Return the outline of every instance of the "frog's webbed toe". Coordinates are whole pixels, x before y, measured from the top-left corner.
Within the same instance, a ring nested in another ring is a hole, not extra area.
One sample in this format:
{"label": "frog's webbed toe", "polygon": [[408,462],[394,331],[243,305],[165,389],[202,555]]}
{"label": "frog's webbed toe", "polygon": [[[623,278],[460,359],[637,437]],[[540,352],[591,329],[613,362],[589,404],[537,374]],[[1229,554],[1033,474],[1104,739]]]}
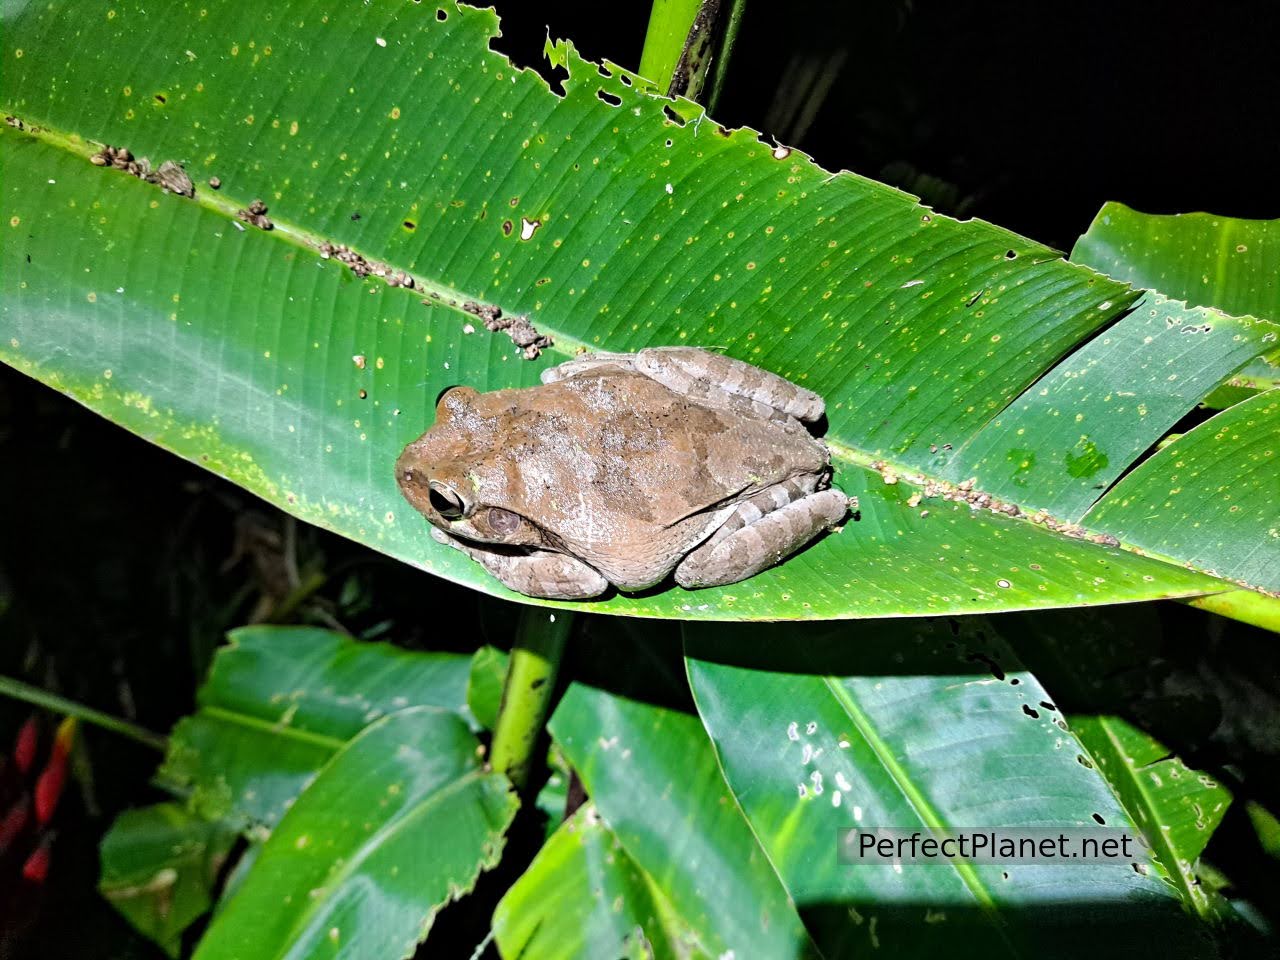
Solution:
{"label": "frog's webbed toe", "polygon": [[600,573],[581,561],[563,554],[547,551],[516,552],[467,542],[452,536],[433,526],[431,535],[439,542],[450,545],[471,557],[508,588],[530,597],[567,600],[591,599],[608,590],[609,582]]}
{"label": "frog's webbed toe", "polygon": [[737,505],[737,510],[707,541],[687,556],[675,569],[675,581],[687,589],[724,585],[744,580],[779,562],[843,519],[848,512],[848,497],[834,487],[815,492],[816,478],[810,477],[786,481],[768,488]]}
{"label": "frog's webbed toe", "polygon": [[782,377],[746,362],[696,347],[657,347],[645,349],[634,355],[634,368],[671,390],[705,405],[736,410],[748,405],[755,414],[772,419],[791,418],[807,423],[820,421],[826,409],[821,396]]}

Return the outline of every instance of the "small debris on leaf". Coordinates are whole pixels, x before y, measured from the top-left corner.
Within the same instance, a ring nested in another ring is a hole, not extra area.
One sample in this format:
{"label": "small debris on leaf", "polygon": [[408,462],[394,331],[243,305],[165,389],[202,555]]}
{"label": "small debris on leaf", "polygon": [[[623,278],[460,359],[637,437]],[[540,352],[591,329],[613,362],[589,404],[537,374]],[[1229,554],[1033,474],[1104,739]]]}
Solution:
{"label": "small debris on leaf", "polygon": [[487,329],[494,332],[505,331],[515,344],[522,348],[524,359],[536,359],[540,354],[542,349],[553,345],[552,337],[541,334],[524,315],[505,316],[500,308],[491,304],[484,304],[468,301],[461,306],[463,310],[481,319]]}
{"label": "small debris on leaf", "polygon": [[181,165],[175,161],[169,160],[163,162],[154,174],[150,175],[147,179],[151,182],[156,183],[169,192],[190,198],[194,198],[195,192],[194,184]]}
{"label": "small debris on leaf", "polygon": [[271,231],[274,227],[274,222],[267,217],[268,207],[261,199],[255,199],[248,207],[237,211],[237,217],[241,220],[265,231]]}
{"label": "small debris on leaf", "polygon": [[150,164],[147,158],[135,159],[129,148],[104,145],[99,152],[90,157],[90,162],[98,166],[110,166],[134,176],[145,179],[150,175]]}
{"label": "small debris on leaf", "polygon": [[219,177],[214,176],[209,179],[208,183],[211,188],[215,190],[220,189],[221,185],[221,181]]}

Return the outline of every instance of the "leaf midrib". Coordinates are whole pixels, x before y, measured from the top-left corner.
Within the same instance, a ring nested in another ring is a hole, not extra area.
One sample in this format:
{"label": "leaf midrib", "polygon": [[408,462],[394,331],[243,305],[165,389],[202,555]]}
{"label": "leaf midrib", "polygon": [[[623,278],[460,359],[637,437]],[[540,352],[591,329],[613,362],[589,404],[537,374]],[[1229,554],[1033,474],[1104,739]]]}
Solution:
{"label": "leaf midrib", "polygon": [[[893,753],[888,744],[881,738],[872,721],[862,710],[847,689],[839,682],[839,678],[828,675],[821,678],[836,702],[841,707],[892,781],[927,827],[936,833],[943,833],[947,827],[944,820]],[[949,863],[978,902],[980,908],[1012,955],[1017,956],[1018,952],[1010,941],[1000,920],[999,906],[974,867],[966,861],[949,859]]]}

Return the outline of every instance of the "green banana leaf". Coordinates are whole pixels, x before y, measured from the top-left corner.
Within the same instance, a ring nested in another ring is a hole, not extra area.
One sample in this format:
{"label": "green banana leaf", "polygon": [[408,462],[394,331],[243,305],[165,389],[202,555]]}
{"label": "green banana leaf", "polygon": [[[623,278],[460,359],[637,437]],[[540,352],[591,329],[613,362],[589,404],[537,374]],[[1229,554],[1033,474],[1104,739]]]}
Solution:
{"label": "green banana leaf", "polygon": [[998,629],[1008,621],[967,618],[919,620],[907,632],[892,623],[806,629],[803,644],[788,641],[796,628],[764,625],[739,630],[730,641],[704,626],[687,626],[690,683],[727,779],[756,835],[827,956],[850,956],[875,947],[900,955],[1031,956],[1129,955],[1158,932],[1180,956],[1201,956],[1204,947],[1163,866],[1141,851],[1133,862],[1030,864],[840,864],[834,854],[838,829],[959,830],[1024,828],[1050,831],[1104,825],[1141,837],[1138,827],[1071,731],[1045,689],[1020,663]]}
{"label": "green banana leaf", "polygon": [[1075,243],[1069,258],[1139,287],[1151,288],[1195,305],[1212,307],[1236,316],[1280,318],[1280,286],[1275,283],[1278,246],[1280,242],[1280,220],[1247,220],[1202,213],[1159,215],[1141,213],[1115,201],[1103,205],[1087,232]]}
{"label": "green banana leaf", "polygon": [[410,707],[376,720],[333,756],[272,831],[252,866],[202,938],[194,956],[200,960],[231,958],[409,957],[430,928],[438,909],[472,888],[481,870],[497,864],[518,803],[504,775],[484,770],[476,754],[477,741],[459,716],[434,707]]}
{"label": "green banana leaf", "polygon": [[[574,683],[551,718],[550,731],[579,774],[598,813],[629,857],[667,901],[674,917],[644,931],[651,943],[683,929],[679,945],[694,956],[794,958],[818,956],[795,910],[795,906],[739,808],[716,763],[715,756],[697,717]],[[540,909],[525,892],[499,911],[495,919],[499,935],[515,943],[522,939],[511,912],[519,902]],[[529,883],[568,882],[545,862]],[[633,891],[627,909],[634,914],[652,909]]]}
{"label": "green banana leaf", "polygon": [[[1280,318],[1280,287],[1275,283],[1280,220],[1246,220],[1203,213],[1168,215],[1143,214],[1115,201],[1105,204],[1089,228],[1072,249],[1071,259],[1138,286],[1150,286],[1195,305],[1209,306],[1236,316]],[[1280,345],[1252,360],[1201,401],[1206,408],[1221,409],[1280,384]]]}
{"label": "green banana leaf", "polygon": [[505,777],[487,769],[467,700],[474,659],[461,655],[407,651],[317,628],[260,626],[234,630],[199,692],[199,709],[175,726],[158,782],[187,801],[183,808],[168,804],[122,814],[103,844],[103,892],[141,931],[175,954],[182,930],[209,907],[221,864],[238,832],[255,841],[227,879],[212,923],[197,952],[202,957],[330,956],[339,949],[352,956],[405,956],[428,931],[437,909],[470,889],[480,871],[496,864],[519,802]]}
{"label": "green banana leaf", "polygon": [[204,820],[172,802],[122,812],[102,840],[100,891],[135,928],[162,947],[171,958],[180,956],[182,932],[212,905],[222,869],[238,833],[225,822]]}
{"label": "green banana leaf", "polygon": [[499,903],[493,918],[494,937],[502,956],[533,960],[569,960],[588,957],[637,958],[713,956],[700,949],[696,932],[687,928],[652,878],[634,863],[618,840],[591,806],[583,806],[557,829],[530,866]]}
{"label": "green banana leaf", "polygon": [[1167,640],[1154,607],[1146,605],[1119,608],[1062,611],[1001,618],[1000,625],[1018,653],[1053,696],[1074,734],[1144,836],[1186,905],[1214,924],[1234,919],[1229,902],[1198,877],[1199,859],[1233,799],[1229,790],[1207,771],[1192,769],[1154,736],[1120,713],[1148,715],[1153,712],[1164,724],[1176,724],[1181,709],[1163,704],[1152,705],[1146,692],[1155,664],[1167,653]]}
{"label": "green banana leaf", "polygon": [[209,677],[198,694],[199,710],[175,725],[158,779],[165,787],[188,798],[192,806],[210,819],[226,819],[243,828],[273,828],[320,769],[353,738],[377,719],[413,705],[451,710],[473,726],[466,704],[470,659],[462,655],[408,652],[383,643],[360,643],[332,631],[308,627],[250,627],[231,632],[229,644],[218,651]]}
{"label": "green banana leaf", "polygon": [[[666,101],[637,76],[580,59],[568,43],[547,52],[570,73],[562,96],[488,47],[499,26],[493,11],[382,0],[335,9],[317,0],[289,0],[264,12],[243,2],[156,11],[136,0],[88,13],[80,3],[5,6],[0,96],[12,121],[0,131],[3,278],[0,290],[0,358],[144,436],[246,487],[296,515],[455,581],[511,597],[468,558],[437,545],[395,487],[392,466],[401,448],[429,425],[439,390],[462,381],[482,390],[534,384],[541,369],[585,347],[620,351],[665,343],[713,346],[794,379],[826,397],[837,484],[860,501],[853,519],[797,557],[745,583],[691,593],[673,589],[589,604],[596,611],[696,619],[801,619],[1026,609],[1205,594],[1235,584],[1280,589],[1275,506],[1241,516],[1215,501],[1213,491],[1267,482],[1228,455],[1211,463],[1173,508],[1144,488],[1131,510],[1092,508],[1109,484],[1222,378],[1264,351],[1276,327],[1140,294],[999,227],[937,215],[894,189],[848,174],[830,174],[796,152],[717,125],[691,103]],[[535,362],[475,314],[525,315],[556,343]],[[194,199],[129,172],[145,156],[154,175],[165,160],[184,164]],[[1270,419],[1243,424],[1240,444],[1269,443]],[[1188,510],[1203,509],[1192,546],[1175,535]]]}

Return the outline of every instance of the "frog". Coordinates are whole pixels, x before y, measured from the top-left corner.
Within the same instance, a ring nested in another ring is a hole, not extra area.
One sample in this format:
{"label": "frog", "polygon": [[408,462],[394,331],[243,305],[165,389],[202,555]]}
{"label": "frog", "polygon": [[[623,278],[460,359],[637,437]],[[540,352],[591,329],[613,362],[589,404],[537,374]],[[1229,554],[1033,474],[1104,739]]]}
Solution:
{"label": "frog", "polygon": [[831,452],[818,434],[826,416],[822,396],[763,368],[718,352],[691,346],[658,346],[631,353],[586,353],[543,371],[538,385],[481,392],[467,385],[450,386],[437,397],[435,424],[405,447],[394,468],[400,491],[431,525],[432,538],[469,556],[509,589],[532,598],[587,601],[615,590],[627,593],[650,590],[672,577],[679,587],[691,590],[740,582],[780,562],[841,523],[849,511],[849,498],[832,484]]}

